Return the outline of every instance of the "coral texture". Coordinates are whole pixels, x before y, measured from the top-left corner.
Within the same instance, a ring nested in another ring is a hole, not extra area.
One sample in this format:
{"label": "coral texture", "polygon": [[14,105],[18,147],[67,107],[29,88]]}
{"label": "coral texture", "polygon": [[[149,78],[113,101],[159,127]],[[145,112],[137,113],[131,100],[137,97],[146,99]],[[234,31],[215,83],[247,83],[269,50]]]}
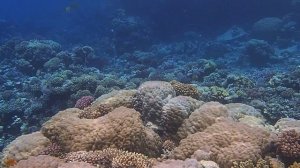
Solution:
{"label": "coral texture", "polygon": [[164,105],[162,109],[161,120],[161,126],[164,130],[166,134],[171,135],[177,134],[176,133],[178,129],[181,125],[184,119],[188,118],[193,111],[198,108],[204,103],[190,97],[184,96],[178,96],[169,100],[167,104]]}
{"label": "coral texture", "polygon": [[66,159],[68,162],[73,162],[75,161],[80,162],[84,162],[92,164],[96,166],[104,167],[111,168],[109,167],[118,168],[127,168],[131,167],[142,168],[147,168],[151,166],[152,165],[152,161],[145,156],[141,154],[129,152],[111,148],[108,148],[101,151],[93,151],[87,152],[83,151],[73,152],[67,154]]}
{"label": "coral texture", "polygon": [[179,146],[174,149],[171,157],[178,159],[185,159],[191,156],[195,151],[200,150],[207,152],[210,160],[212,160],[226,168],[232,166],[232,161],[244,161],[249,159],[255,161],[257,161],[260,157],[268,143],[269,143],[270,133],[262,129],[253,127],[226,119],[225,119],[208,127],[202,132],[197,132],[193,134],[188,135],[186,139],[181,140]]}
{"label": "coral texture", "polygon": [[9,144],[3,151],[2,165],[5,167],[12,163],[10,162],[16,161],[16,162],[20,160],[26,159],[30,156],[35,156],[40,154],[44,149],[46,146],[50,145],[50,141],[39,132],[35,132],[27,135],[23,135],[19,137]]}
{"label": "coral texture", "polygon": [[276,143],[277,147],[277,151],[279,155],[286,158],[299,159],[300,159],[300,133],[299,133],[294,130],[288,130],[290,131],[285,131],[280,133],[278,137],[278,139]]}
{"label": "coral texture", "polygon": [[73,108],[62,111],[57,114],[44,124],[41,132],[52,141],[61,145],[67,152],[84,150],[85,151],[106,149],[104,148],[113,147],[130,151],[142,153],[153,156],[157,155],[161,148],[161,141],[158,135],[157,135],[151,130],[145,127],[144,126],[140,118],[140,114],[133,109],[123,107],[119,107],[102,117],[95,119],[80,119],[78,116],[81,110]]}
{"label": "coral texture", "polygon": [[76,101],[75,108],[83,109],[89,106],[90,104],[91,106],[91,104],[94,100],[95,99],[91,96],[84,96],[82,97],[78,100]]}
{"label": "coral texture", "polygon": [[209,102],[204,104],[203,104],[200,108],[191,113],[192,114],[188,118],[184,120],[182,125],[181,126],[178,130],[178,136],[182,139],[186,137],[190,134],[205,130],[206,128],[216,122],[217,122],[218,117],[228,117],[228,112],[227,107],[217,102]]}
{"label": "coral texture", "polygon": [[197,88],[192,85],[188,84],[181,83],[177,81],[174,80],[170,82],[176,92],[177,97],[178,96],[180,95],[185,96],[189,96],[195,99],[198,99],[200,95],[200,93],[197,89]]}
{"label": "coral texture", "polygon": [[58,168],[60,164],[64,163],[64,161],[58,158],[50,156],[44,155],[40,155],[38,156],[31,156],[26,160],[22,160],[18,162],[16,166],[13,166],[13,168]]}
{"label": "coral texture", "polygon": [[162,111],[162,107],[173,97],[175,97],[176,93],[171,84],[167,82],[159,81],[148,81],[140,85],[135,96],[134,103],[134,107],[137,111],[141,112],[143,120],[146,121],[150,121],[156,124],[160,124],[160,118]]}
{"label": "coral texture", "polygon": [[154,168],[181,168],[185,167],[192,168],[202,168],[202,166],[196,161],[198,160],[192,159],[185,159],[187,160],[182,161],[184,160],[167,160],[162,162],[156,163],[157,164],[152,167]]}

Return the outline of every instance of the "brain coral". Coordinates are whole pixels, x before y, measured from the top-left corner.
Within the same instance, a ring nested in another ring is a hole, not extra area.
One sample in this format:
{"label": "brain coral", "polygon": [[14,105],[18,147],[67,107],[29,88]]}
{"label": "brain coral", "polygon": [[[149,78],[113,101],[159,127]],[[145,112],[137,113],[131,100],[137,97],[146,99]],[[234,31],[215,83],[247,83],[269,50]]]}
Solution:
{"label": "brain coral", "polygon": [[148,121],[150,121],[156,124],[160,123],[160,117],[162,112],[162,108],[168,101],[170,98],[175,97],[176,93],[174,89],[170,83],[161,81],[148,81],[144,83],[139,87],[135,96],[134,103],[134,107],[137,111],[141,112],[143,120]]}
{"label": "brain coral", "polygon": [[167,104],[164,105],[162,109],[161,120],[161,125],[163,128],[166,134],[176,134],[176,133],[178,129],[181,125],[184,119],[188,118],[191,113],[196,109],[200,107],[203,103],[203,102],[197,100],[190,97],[184,96],[178,96],[169,100]]}
{"label": "brain coral", "polygon": [[217,102],[208,102],[203,105],[198,109],[191,113],[191,114],[188,119],[184,119],[183,124],[179,128],[177,133],[180,139],[182,139],[186,137],[190,134],[191,134],[195,133],[199,131],[203,131],[205,129],[209,126],[216,122],[218,117],[228,117],[228,112],[227,107]]}
{"label": "brain coral", "polygon": [[5,167],[10,165],[12,161],[16,161],[16,162],[20,160],[26,159],[30,156],[34,156],[37,155],[44,150],[44,148],[48,146],[51,142],[39,132],[35,132],[27,135],[23,135],[19,137],[13,141],[3,150],[3,154],[2,165]]}
{"label": "brain coral", "polygon": [[179,159],[185,159],[191,156],[195,151],[200,150],[209,153],[209,159],[214,161],[223,166],[221,167],[227,168],[232,166],[232,162],[237,161],[244,161],[249,159],[254,161],[258,160],[267,144],[269,143],[270,133],[262,129],[235,122],[228,119],[223,119],[223,120],[212,125],[208,127],[202,132],[198,132],[190,135],[186,138],[181,141],[178,147],[176,147],[171,155],[172,158]]}
{"label": "brain coral", "polygon": [[42,133],[52,141],[61,145],[67,151],[78,151],[82,150],[86,151],[93,150],[99,150],[110,147],[127,150],[133,152],[137,152],[152,156],[159,154],[161,147],[161,141],[158,135],[148,128],[144,127],[142,120],[140,118],[140,114],[133,109],[123,107],[119,107],[106,115],[96,119],[80,119],[78,116],[81,110],[73,108],[62,111],[57,114],[44,124],[42,128]]}

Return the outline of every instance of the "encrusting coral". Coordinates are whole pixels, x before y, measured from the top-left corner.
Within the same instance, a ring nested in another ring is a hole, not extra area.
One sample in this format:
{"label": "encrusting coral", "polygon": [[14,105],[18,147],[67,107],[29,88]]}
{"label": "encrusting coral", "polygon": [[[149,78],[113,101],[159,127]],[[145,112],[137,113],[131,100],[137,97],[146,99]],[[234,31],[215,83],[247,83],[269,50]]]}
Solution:
{"label": "encrusting coral", "polygon": [[185,84],[174,80],[170,82],[170,83],[175,90],[176,91],[176,95],[178,96],[180,95],[185,96],[189,96],[193,98],[198,99],[200,95],[200,93],[197,89],[197,88],[192,85],[188,84]]}

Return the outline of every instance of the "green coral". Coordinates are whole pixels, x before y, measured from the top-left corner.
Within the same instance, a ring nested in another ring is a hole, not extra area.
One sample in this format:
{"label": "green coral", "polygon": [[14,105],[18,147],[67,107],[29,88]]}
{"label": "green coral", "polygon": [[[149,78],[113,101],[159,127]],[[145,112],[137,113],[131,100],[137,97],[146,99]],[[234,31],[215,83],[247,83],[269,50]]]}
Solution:
{"label": "green coral", "polygon": [[211,96],[212,100],[217,101],[224,102],[225,98],[229,96],[229,93],[225,88],[216,86],[213,86],[209,88],[210,94],[210,98]]}

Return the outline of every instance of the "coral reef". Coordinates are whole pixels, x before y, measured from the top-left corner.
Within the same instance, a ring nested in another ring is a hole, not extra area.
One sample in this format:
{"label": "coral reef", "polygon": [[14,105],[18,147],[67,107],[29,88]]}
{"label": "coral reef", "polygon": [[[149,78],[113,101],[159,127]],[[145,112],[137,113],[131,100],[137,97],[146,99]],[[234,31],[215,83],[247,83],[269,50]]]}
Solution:
{"label": "coral reef", "polygon": [[75,162],[73,161],[84,162],[89,163],[94,165],[107,168],[111,167],[118,168],[127,168],[132,167],[143,168],[147,168],[151,166],[153,164],[151,160],[142,154],[134,153],[129,152],[111,148],[108,148],[101,151],[93,151],[89,152],[81,151],[68,153],[65,158],[67,162]]}
{"label": "coral reef", "polygon": [[160,123],[159,119],[161,115],[163,106],[173,97],[175,97],[176,93],[174,89],[170,83],[161,81],[149,81],[142,84],[139,87],[135,96],[134,104],[134,108],[138,111],[141,112],[143,120],[146,121],[150,121],[156,124]]}
{"label": "coral reef", "polygon": [[36,132],[31,134],[25,135],[23,135],[19,137],[12,142],[3,150],[2,165],[5,166],[9,166],[9,164],[13,161],[17,162],[21,160],[26,159],[31,156],[36,156],[40,154],[44,149],[46,147],[50,144],[50,141],[39,132]]}
{"label": "coral reef", "polygon": [[186,137],[191,134],[193,134],[197,132],[205,130],[207,127],[215,123],[219,117],[227,117],[228,115],[228,109],[223,105],[217,102],[209,102],[204,104],[199,108],[192,112],[189,118],[185,119],[182,124],[179,128],[177,133],[180,138],[182,139]]}
{"label": "coral reef", "polygon": [[[232,162],[235,161],[246,160],[250,159],[256,162],[264,151],[268,144],[270,133],[262,129],[258,128],[254,128],[243,124],[237,123],[230,121],[226,120],[224,121],[218,122],[208,127],[201,132],[197,132],[193,134],[188,135],[185,139],[181,140],[179,146],[175,148],[171,155],[171,157],[179,159],[184,159],[189,157],[197,150],[202,150],[207,152],[211,152],[209,155],[209,159],[216,162],[223,167],[228,167],[232,166]],[[242,149],[238,151],[235,149]]]}
{"label": "coral reef", "polygon": [[[80,119],[78,116],[81,111],[76,109],[68,109],[57,114],[44,124],[42,128],[42,133],[53,142],[54,142],[62,146],[64,150],[69,152],[83,150],[99,150],[111,147],[115,147],[129,151],[143,153],[151,156],[155,156],[160,153],[161,139],[151,130],[145,127],[140,119],[140,114],[134,110],[123,107],[120,107],[115,109],[111,112],[104,116],[96,119]],[[76,142],[72,140],[76,138]]]}

